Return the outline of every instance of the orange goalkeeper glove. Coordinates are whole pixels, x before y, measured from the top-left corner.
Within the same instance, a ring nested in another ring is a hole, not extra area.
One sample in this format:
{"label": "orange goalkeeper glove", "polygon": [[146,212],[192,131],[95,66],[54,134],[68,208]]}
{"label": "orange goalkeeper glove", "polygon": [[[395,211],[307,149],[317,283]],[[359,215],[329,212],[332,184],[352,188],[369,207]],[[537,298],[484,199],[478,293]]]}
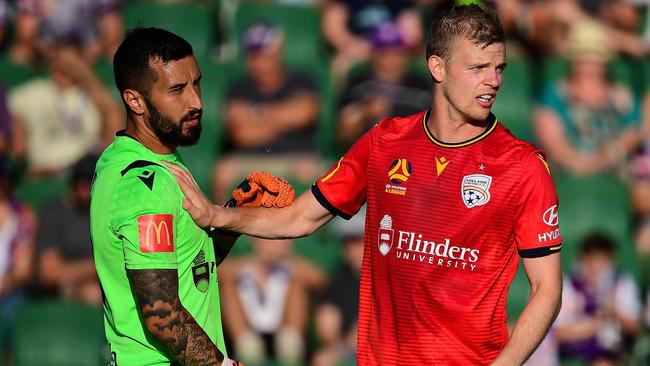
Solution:
{"label": "orange goalkeeper glove", "polygon": [[232,198],[226,205],[231,207],[235,206],[246,207],[256,207],[263,206],[269,208],[273,207],[280,208],[291,205],[295,196],[295,192],[292,186],[285,180],[274,176],[265,172],[255,172],[248,175],[244,181],[232,192]]}

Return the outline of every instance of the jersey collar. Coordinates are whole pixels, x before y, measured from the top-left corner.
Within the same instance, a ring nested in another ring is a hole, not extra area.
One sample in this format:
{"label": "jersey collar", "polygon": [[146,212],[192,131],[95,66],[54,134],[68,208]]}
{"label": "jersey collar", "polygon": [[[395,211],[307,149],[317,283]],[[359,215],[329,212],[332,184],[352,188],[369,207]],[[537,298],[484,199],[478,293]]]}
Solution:
{"label": "jersey collar", "polygon": [[430,109],[424,113],[422,121],[424,131],[428,138],[435,144],[442,147],[449,148],[458,148],[468,146],[482,140],[492,133],[495,129],[498,123],[498,122],[494,114],[490,113],[489,114],[486,120],[487,121],[487,125],[485,129],[482,133],[475,137],[465,141],[456,143],[447,143],[440,140],[435,137],[429,130],[427,124],[429,117],[430,113]]}

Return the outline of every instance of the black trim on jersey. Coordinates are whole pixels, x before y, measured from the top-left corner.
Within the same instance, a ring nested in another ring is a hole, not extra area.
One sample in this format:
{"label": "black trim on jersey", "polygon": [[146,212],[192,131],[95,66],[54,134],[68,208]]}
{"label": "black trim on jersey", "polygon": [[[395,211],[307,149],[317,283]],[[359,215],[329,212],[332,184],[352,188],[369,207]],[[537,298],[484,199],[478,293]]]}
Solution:
{"label": "black trim on jersey", "polygon": [[120,172],[122,177],[123,176],[129,171],[133,169],[145,167],[154,165],[162,167],[162,165],[150,161],[142,160],[136,160],[131,163],[124,169]]}
{"label": "black trim on jersey", "polygon": [[116,136],[125,137],[127,137],[139,142],[137,139],[132,136],[128,135],[125,129],[124,129],[116,132]]}
{"label": "black trim on jersey", "polygon": [[311,188],[311,190],[318,202],[326,209],[333,214],[341,217],[346,220],[352,219],[352,215],[349,215],[341,211],[329,202],[318,187],[316,183],[314,183]]}
{"label": "black trim on jersey", "polygon": [[428,122],[430,117],[431,111],[430,109],[425,112],[425,116],[423,117],[422,122],[425,133],[432,142],[437,145],[442,147],[451,148],[458,148],[467,146],[477,142],[485,138],[491,134],[495,129],[498,122],[495,115],[491,111],[486,119],[487,124],[483,132],[476,136],[472,138],[462,142],[452,143],[448,143],[440,140],[435,137],[431,132],[428,127]]}
{"label": "black trim on jersey", "polygon": [[559,244],[551,246],[535,248],[530,249],[518,250],[520,257],[525,258],[537,258],[547,256],[554,253],[560,252],[563,243],[559,243]]}

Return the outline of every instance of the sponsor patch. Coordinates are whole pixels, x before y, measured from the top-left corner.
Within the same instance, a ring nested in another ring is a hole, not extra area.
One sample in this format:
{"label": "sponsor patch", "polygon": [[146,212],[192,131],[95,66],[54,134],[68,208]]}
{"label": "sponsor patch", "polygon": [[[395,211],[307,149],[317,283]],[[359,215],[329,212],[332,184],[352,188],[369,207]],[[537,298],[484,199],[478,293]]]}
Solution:
{"label": "sponsor patch", "polygon": [[383,256],[387,255],[392,247],[393,243],[393,239],[392,218],[388,215],[384,215],[380,223],[378,238],[378,247],[379,251]]}
{"label": "sponsor patch", "polygon": [[138,228],[140,249],[142,253],[165,252],[174,252],[173,214],[155,214],[153,215],[144,215],[138,217]]}
{"label": "sponsor patch", "polygon": [[558,225],[558,207],[557,205],[553,205],[543,213],[543,222],[547,225],[553,227]]}

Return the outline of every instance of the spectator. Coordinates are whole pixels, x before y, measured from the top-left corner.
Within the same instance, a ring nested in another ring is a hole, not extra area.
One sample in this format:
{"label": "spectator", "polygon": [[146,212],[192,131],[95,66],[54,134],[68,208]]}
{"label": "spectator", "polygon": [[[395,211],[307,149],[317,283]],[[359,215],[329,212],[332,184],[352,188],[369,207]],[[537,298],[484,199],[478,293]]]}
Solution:
{"label": "spectator", "polygon": [[76,163],[72,171],[69,189],[66,196],[51,202],[42,209],[40,219],[41,225],[37,241],[39,253],[39,273],[40,281],[47,293],[67,299],[80,300],[90,304],[97,305],[101,304],[101,293],[94,265],[90,240],[90,216],[89,212],[90,204],[90,190],[97,158],[93,156],[86,156]]}
{"label": "spectator", "polygon": [[325,4],[322,25],[323,38],[334,48],[335,55],[332,64],[334,75],[339,79],[346,74],[349,67],[356,63],[368,60],[372,52],[372,44],[367,40],[374,29],[384,23],[389,22],[397,24],[401,31],[407,48],[418,49],[422,42],[422,28],[420,16],[416,10],[414,1],[404,0],[377,0],[373,1],[353,0],[330,0]]}
{"label": "spectator", "polygon": [[562,301],[562,307],[554,326],[561,348],[562,353],[566,356],[578,357],[591,364],[608,365],[616,365],[625,358],[628,348],[641,330],[641,313],[642,307],[639,293],[633,277],[615,269],[615,245],[608,237],[601,234],[594,233],[586,237],[581,244],[577,268],[572,275],[565,279]]}
{"label": "spectator", "polygon": [[311,181],[316,175],[318,164],[316,136],[316,125],[319,109],[319,98],[314,81],[307,74],[286,70],[282,60],[283,36],[280,30],[273,26],[265,24],[255,24],[246,31],[244,38],[244,46],[246,53],[247,75],[232,84],[228,89],[224,111],[228,140],[226,157],[216,165],[214,179],[214,195],[216,200],[223,199],[233,184],[241,179],[242,175],[262,165],[273,174],[284,176],[295,176],[304,181]]}
{"label": "spectator", "polygon": [[9,97],[9,107],[16,129],[26,136],[26,145],[22,151],[15,151],[16,155],[27,160],[28,172],[34,177],[56,176],[86,154],[103,148],[112,142],[114,134],[122,125],[120,109],[100,80],[95,76],[90,67],[80,56],[77,49],[68,47],[58,49],[50,61],[50,76],[29,81],[13,90]]}
{"label": "spectator", "polygon": [[6,155],[11,152],[13,146],[19,145],[25,141],[18,136],[13,135],[11,120],[9,109],[7,103],[7,96],[4,88],[0,87],[0,154]]}
{"label": "spectator", "polygon": [[358,75],[350,80],[342,93],[338,132],[338,139],[341,146],[347,148],[358,138],[383,118],[397,116],[407,116],[428,108],[431,100],[431,82],[422,75],[410,71],[408,67],[409,57],[405,51],[406,43],[399,28],[393,24],[387,23],[375,29],[370,38],[373,50],[372,63],[371,69]]}
{"label": "spectator", "polygon": [[119,0],[18,0],[18,7],[19,13],[16,21],[15,42],[10,52],[15,63],[33,64],[57,48],[57,45],[62,43],[79,45],[84,59],[91,64],[101,57],[111,59],[123,35],[123,29],[119,7]]}
{"label": "spectator", "polygon": [[361,213],[348,221],[338,219],[337,226],[339,232],[342,236],[344,262],[334,275],[315,314],[315,320],[316,332],[322,347],[316,352],[312,366],[332,366],[344,364],[354,364],[356,360],[356,341],[359,301],[359,290],[361,267],[364,248],[363,241],[364,233],[365,213]]}
{"label": "spectator", "polygon": [[609,81],[607,77],[607,65],[612,55],[611,51],[606,45],[604,28],[596,23],[582,23],[575,26],[571,34],[568,55],[570,62],[570,73],[566,79],[555,81],[548,85],[534,116],[534,128],[538,139],[545,149],[551,161],[567,171],[579,175],[591,175],[616,168],[622,168],[626,158],[636,147],[639,141],[637,127],[640,121],[640,110],[639,103],[628,88]]}
{"label": "spectator", "polygon": [[224,318],[226,330],[234,344],[234,354],[248,365],[257,365],[273,357],[282,365],[291,365],[302,364],[305,350],[304,342],[308,309],[308,296],[311,291],[325,287],[325,276],[320,270],[308,261],[294,257],[292,253],[292,240],[275,241],[253,238],[253,254],[249,257],[228,259],[219,269],[219,275],[223,313],[228,315]]}
{"label": "spectator", "polygon": [[32,210],[15,198],[12,191],[13,176],[6,156],[0,156],[0,331],[5,344],[0,344],[0,362],[2,362],[2,355],[8,345],[10,332],[15,313],[26,300],[25,290],[32,281],[33,271],[32,261],[36,231],[36,221]]}

